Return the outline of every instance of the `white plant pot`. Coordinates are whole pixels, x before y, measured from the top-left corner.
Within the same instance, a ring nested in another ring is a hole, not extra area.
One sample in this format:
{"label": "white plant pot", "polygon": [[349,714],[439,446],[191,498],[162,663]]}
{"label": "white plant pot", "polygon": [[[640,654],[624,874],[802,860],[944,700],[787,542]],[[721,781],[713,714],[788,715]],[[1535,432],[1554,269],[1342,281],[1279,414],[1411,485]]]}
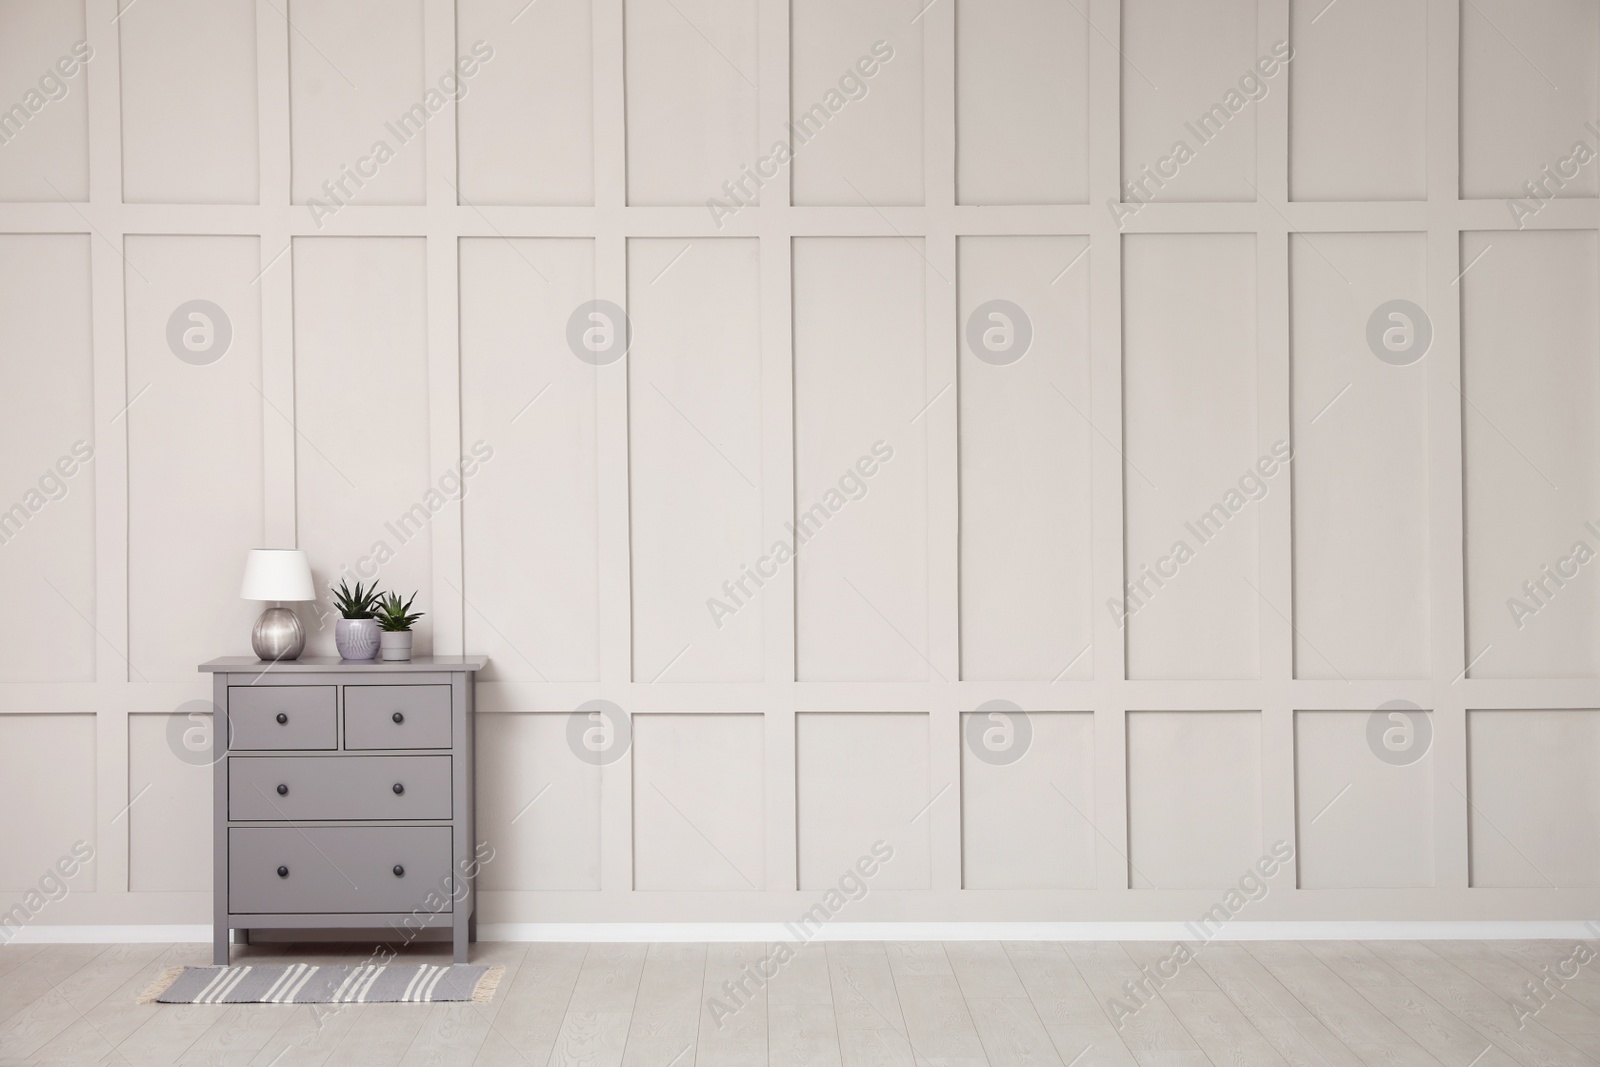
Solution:
{"label": "white plant pot", "polygon": [[409,631],[382,631],[380,635],[380,657],[382,661],[399,662],[409,661],[412,655],[413,633]]}
{"label": "white plant pot", "polygon": [[341,658],[348,661],[371,661],[378,653],[380,629],[375,619],[341,619],[336,622],[335,635],[336,647]]}

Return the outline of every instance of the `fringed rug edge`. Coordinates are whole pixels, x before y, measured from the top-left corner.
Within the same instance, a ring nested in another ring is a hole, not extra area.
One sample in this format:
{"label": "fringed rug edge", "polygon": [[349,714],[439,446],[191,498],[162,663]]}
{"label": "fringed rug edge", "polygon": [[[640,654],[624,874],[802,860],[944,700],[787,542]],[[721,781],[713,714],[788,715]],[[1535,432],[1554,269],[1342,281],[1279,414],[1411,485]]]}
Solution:
{"label": "fringed rug edge", "polygon": [[138,998],[137,1003],[142,1005],[156,1003],[159,997],[167,991],[186,969],[185,965],[176,965],[166,969],[150,983]]}
{"label": "fringed rug edge", "polygon": [[503,965],[495,965],[490,967],[475,985],[471,999],[472,1003],[486,1004],[492,1002],[493,998],[506,969]]}

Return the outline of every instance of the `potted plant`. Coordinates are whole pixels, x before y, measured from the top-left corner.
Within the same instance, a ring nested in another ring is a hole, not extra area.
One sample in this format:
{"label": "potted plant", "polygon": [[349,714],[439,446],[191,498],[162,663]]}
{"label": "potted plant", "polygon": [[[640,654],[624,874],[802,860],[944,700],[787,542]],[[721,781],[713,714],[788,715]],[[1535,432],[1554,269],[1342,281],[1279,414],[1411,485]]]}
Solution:
{"label": "potted plant", "polygon": [[335,635],[336,647],[342,659],[353,661],[373,660],[377,654],[380,642],[380,629],[374,615],[381,595],[375,582],[369,590],[359,581],[352,593],[348,588],[342,579],[337,587],[330,587],[336,608],[342,617],[336,622]]}
{"label": "potted plant", "polygon": [[381,599],[377,608],[377,619],[380,629],[381,659],[385,661],[407,661],[411,659],[413,640],[412,626],[426,613],[409,612],[417,592],[403,602],[397,593],[390,592]]}

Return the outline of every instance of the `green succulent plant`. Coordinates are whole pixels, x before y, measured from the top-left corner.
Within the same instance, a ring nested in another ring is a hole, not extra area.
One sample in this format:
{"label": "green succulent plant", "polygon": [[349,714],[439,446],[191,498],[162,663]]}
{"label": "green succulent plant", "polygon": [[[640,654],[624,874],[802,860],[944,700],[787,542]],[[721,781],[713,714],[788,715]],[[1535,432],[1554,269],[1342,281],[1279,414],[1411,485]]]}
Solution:
{"label": "green succulent plant", "polygon": [[345,581],[341,580],[337,587],[329,587],[335,607],[344,619],[374,619],[381,598],[381,594],[375,582],[368,590],[359,580],[353,592],[348,589]]}
{"label": "green succulent plant", "polygon": [[377,618],[381,630],[388,632],[410,632],[413,626],[425,613],[419,612],[411,613],[410,608],[416,597],[416,592],[402,602],[398,594],[391,592],[383,596],[377,606]]}

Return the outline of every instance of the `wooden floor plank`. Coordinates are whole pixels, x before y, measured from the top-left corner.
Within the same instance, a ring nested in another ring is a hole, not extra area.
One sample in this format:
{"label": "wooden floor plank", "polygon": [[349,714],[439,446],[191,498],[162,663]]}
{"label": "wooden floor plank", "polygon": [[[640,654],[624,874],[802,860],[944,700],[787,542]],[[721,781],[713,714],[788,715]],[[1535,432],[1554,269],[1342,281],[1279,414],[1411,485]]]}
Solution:
{"label": "wooden floor plank", "polygon": [[701,993],[706,971],[707,948],[704,944],[651,945],[644,966],[632,1016],[623,1061],[625,1067],[661,1067],[694,1046],[702,1006]]}
{"label": "wooden floor plank", "polygon": [[896,975],[953,975],[951,964],[942,944],[938,942],[885,942],[885,950],[890,962],[892,972]]}
{"label": "wooden floor plank", "polygon": [[1594,1061],[1569,1042],[1534,1021],[1528,1021],[1520,1027],[1509,1012],[1503,1011],[1468,1011],[1457,1014],[1489,1042],[1503,1050],[1522,1067],[1593,1067]]}
{"label": "wooden floor plank", "polygon": [[413,1042],[400,1062],[400,1067],[447,1067],[455,1063],[473,1063],[492,1029],[492,1022],[478,1006],[470,1003],[445,1003],[429,1005],[423,1009],[423,1021]]}
{"label": "wooden floor plank", "polygon": [[838,1029],[889,1029],[905,1031],[905,1024],[900,1007],[895,982],[887,954],[862,952],[858,946],[829,943],[827,949],[830,983]]}
{"label": "wooden floor plank", "polygon": [[1125,955],[1120,965],[1079,965],[1079,970],[1085,982],[1105,1009],[1112,1025],[1130,1051],[1165,1050],[1195,1051],[1199,1048],[1143,973]]}
{"label": "wooden floor plank", "polygon": [[1092,1027],[1109,1022],[1104,1006],[1097,1000],[1060,944],[1045,942],[1006,943],[1005,948],[1024,988],[1046,1027]]}
{"label": "wooden floor plank", "polygon": [[1293,1067],[1365,1067],[1364,1060],[1335,1037],[1315,1016],[1252,1017],[1252,1023],[1279,1055]]}
{"label": "wooden floor plank", "polygon": [[1162,980],[1162,990],[1194,990],[1217,991],[1217,986],[1206,970],[1197,965],[1197,958],[1212,950],[1210,945],[1184,945],[1181,953],[1173,942],[1164,941],[1126,943],[1122,946],[1133,963],[1145,973],[1156,975]]}
{"label": "wooden floor plank", "polygon": [[698,1015],[696,1062],[701,1067],[748,1067],[753,1064],[766,1064],[768,1055],[767,1027],[768,1011],[766,988],[755,971],[769,952],[766,945],[755,943],[737,944],[716,944],[708,946],[703,989]]}
{"label": "wooden floor plank", "polygon": [[125,1062],[136,1067],[170,1065],[187,1053],[196,1040],[210,1029],[227,1009],[224,1005],[164,1005],[152,1010],[144,1024],[117,1045],[115,1051],[115,1062]]}
{"label": "wooden floor plank", "polygon": [[895,981],[904,1021],[904,1031],[919,1063],[986,1062],[983,1046],[957,981],[953,976],[907,976]]}
{"label": "wooden floor plank", "polygon": [[627,1013],[632,1011],[649,946],[644,944],[595,944],[588,947],[573,991],[569,1011]]}
{"label": "wooden floor plank", "polygon": [[1081,970],[1088,967],[1108,968],[1121,966],[1127,963],[1130,959],[1122,943],[1093,941],[1094,942],[1061,942],[1063,949],[1075,965]]}
{"label": "wooden floor plank", "polygon": [[1455,961],[1457,966],[1503,998],[1503,1009],[1509,1012],[1513,1004],[1523,1004],[1536,1018],[1540,1025],[1559,1034],[1600,1034],[1600,1013],[1573,999],[1569,993],[1558,987],[1540,984],[1541,974],[1503,955],[1492,957],[1464,957]]}
{"label": "wooden floor plank", "polygon": [[1403,986],[1407,981],[1401,973],[1359,942],[1347,941],[1309,941],[1303,943],[1309,952],[1352,987]]}
{"label": "wooden floor plank", "polygon": [[1438,1060],[1419,1047],[1412,1044],[1396,1045],[1380,1044],[1378,1045],[1355,1045],[1352,1050],[1360,1057],[1362,1063],[1368,1067],[1441,1067]]}
{"label": "wooden floor plank", "polygon": [[1285,1060],[1223,992],[1216,990],[1164,989],[1160,997],[1172,1010],[1180,1023],[1204,1052],[1216,1061],[1246,1063],[1263,1067],[1287,1067]]}
{"label": "wooden floor plank", "polygon": [[10,971],[0,976],[0,1027],[4,1027],[16,1015],[29,1007],[37,1000],[53,993],[55,988],[113,947],[106,945],[60,945],[36,954]]}
{"label": "wooden floor plank", "polygon": [[64,979],[0,1025],[0,1060],[30,1057],[70,1027],[81,1021],[108,996],[134,976],[143,972],[163,951],[160,945],[139,944],[112,947]]}
{"label": "wooden floor plank", "polygon": [[194,945],[151,945],[160,952],[98,1003],[84,1011],[81,1017],[45,1044],[36,1054],[42,1063],[79,1063],[96,1062],[142,1026],[160,1010],[158,1006],[137,1004],[137,999],[151,983],[170,966],[203,963],[209,958],[207,947]]}
{"label": "wooden floor plank", "polygon": [[362,1006],[320,1005],[296,1005],[290,1007],[284,1022],[259,1052],[250,1061],[252,1067],[321,1067],[330,1063],[334,1052],[356,1022],[362,1010]]}
{"label": "wooden floor plank", "polygon": [[996,942],[951,942],[944,945],[945,953],[964,995],[970,998],[1018,998],[1027,996],[1026,990],[1002,945]]}
{"label": "wooden floor plank", "polygon": [[232,1005],[224,1008],[209,1028],[197,1038],[188,1051],[192,1053],[203,1053],[229,1054],[248,1053],[250,1058],[266,1047],[269,1041],[294,1011],[290,1005]]}
{"label": "wooden floor plank", "polygon": [[1486,1042],[1483,1036],[1449,1010],[1440,1005],[1421,990],[1409,984],[1405,986],[1361,987],[1357,991],[1401,1029],[1414,1042],[1443,1063],[1465,1063],[1477,1060],[1477,1067],[1493,1064],[1508,1067],[1515,1063],[1504,1051],[1492,1047],[1484,1056]]}
{"label": "wooden floor plank", "polygon": [[38,943],[0,942],[0,975],[26,961],[49,947]]}
{"label": "wooden floor plank", "polygon": [[812,942],[799,948],[792,958],[783,963],[776,976],[767,983],[769,1005],[833,1004],[826,946],[822,943]]}
{"label": "wooden floor plank", "polygon": [[1449,960],[1432,951],[1423,942],[1369,942],[1368,948],[1414,985],[1424,990],[1438,1002],[1452,1011],[1467,1010],[1494,1010],[1504,1006],[1505,998],[1484,986]]}
{"label": "wooden floor plank", "polygon": [[562,1025],[549,1059],[550,1067],[620,1067],[624,1053],[631,1013],[624,1011],[583,1011],[569,1010],[563,1018]]}
{"label": "wooden floor plank", "polygon": [[841,1067],[842,1059],[838,1032],[831,1004],[768,1005],[768,1057],[766,1061],[772,1067]]}
{"label": "wooden floor plank", "polygon": [[1409,1038],[1338,975],[1302,947],[1297,951],[1281,943],[1249,943],[1247,947],[1271,974],[1303,1004],[1347,1047],[1392,1045],[1401,1048],[1412,1044]]}
{"label": "wooden floor plank", "polygon": [[1253,1018],[1311,1018],[1313,1013],[1274,977],[1263,965],[1242,946],[1212,943],[1196,954],[1196,964],[1205,970],[1217,987],[1245,1014]]}
{"label": "wooden floor plank", "polygon": [[917,1062],[906,1034],[891,1030],[847,1030],[838,1032],[842,1067],[917,1067]]}
{"label": "wooden floor plank", "polygon": [[1064,1067],[1048,1033],[1028,997],[988,998],[968,996],[967,1003],[989,1063],[994,1067]]}
{"label": "wooden floor plank", "polygon": [[559,1035],[585,955],[586,945],[565,943],[538,943],[529,945],[514,974],[507,974],[494,1000],[498,1006],[475,1063],[484,1067],[546,1067]]}
{"label": "wooden floor plank", "polygon": [[1093,1021],[1084,1023],[1045,1025],[1058,1055],[1066,1067],[1135,1067],[1140,1062],[1106,1021]]}
{"label": "wooden floor plank", "polygon": [[1136,1053],[1136,1062],[1142,1067],[1213,1067],[1214,1061],[1204,1053],[1199,1051],[1171,1050],[1147,1050]]}

